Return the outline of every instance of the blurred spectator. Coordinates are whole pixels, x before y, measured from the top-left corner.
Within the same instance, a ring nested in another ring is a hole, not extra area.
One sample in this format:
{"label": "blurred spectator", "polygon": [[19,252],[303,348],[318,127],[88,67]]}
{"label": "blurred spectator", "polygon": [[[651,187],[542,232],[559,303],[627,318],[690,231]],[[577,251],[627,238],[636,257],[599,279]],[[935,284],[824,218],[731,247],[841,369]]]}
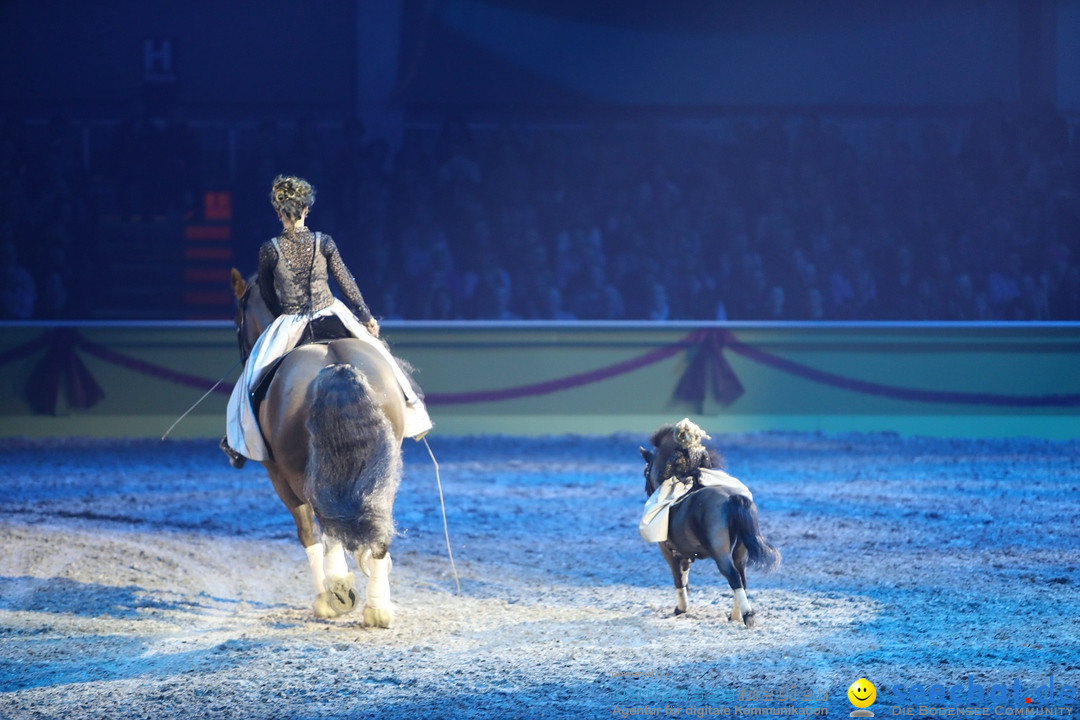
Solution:
{"label": "blurred spectator", "polygon": [[[334,179],[335,193],[319,196],[320,215],[343,249],[355,259],[376,299],[394,294],[396,307],[383,309],[406,318],[428,318],[834,320],[1080,320],[1080,152],[1067,120],[1048,103],[1025,111],[992,99],[965,118],[932,119],[919,126],[908,118],[791,116],[776,112],[693,125],[664,121],[471,124],[456,114],[434,124],[408,126],[393,153],[386,143],[369,138],[362,122],[309,118],[292,126],[267,123],[241,133],[234,182],[234,238],[255,248],[272,226],[263,189],[279,171]],[[82,148],[69,120],[55,118],[43,127],[7,118],[0,143],[4,196],[18,257],[53,302],[78,292],[99,209],[89,197]],[[149,118],[135,102],[108,151],[93,163],[105,186],[118,188],[110,213],[127,221],[180,214],[207,181],[199,139],[186,123]],[[43,296],[38,313],[69,315],[87,307],[77,297],[47,309]],[[38,243],[58,216],[70,241]]]}
{"label": "blurred spectator", "polygon": [[547,287],[545,291],[546,302],[544,303],[542,315],[538,316],[542,319],[562,321],[578,320],[577,316],[562,307],[562,293],[558,288],[552,285]]}
{"label": "blurred spectator", "polygon": [[651,282],[649,289],[649,296],[650,300],[647,312],[646,319],[653,321],[663,321],[671,319],[670,314],[670,308],[668,304],[667,293],[665,285],[659,282]]}
{"label": "blurred spectator", "polygon": [[[37,298],[36,284],[30,272],[19,263],[17,247],[6,236],[0,243],[0,275],[2,279],[3,319],[26,320],[34,317]],[[5,225],[5,236],[7,233],[6,228],[10,226]]]}
{"label": "blurred spectator", "polygon": [[118,207],[121,217],[133,221],[140,221],[157,209],[157,191],[162,178],[160,161],[161,151],[158,132],[151,123],[141,100],[131,102],[128,115],[116,129],[111,146],[105,155],[106,169],[116,188]]}

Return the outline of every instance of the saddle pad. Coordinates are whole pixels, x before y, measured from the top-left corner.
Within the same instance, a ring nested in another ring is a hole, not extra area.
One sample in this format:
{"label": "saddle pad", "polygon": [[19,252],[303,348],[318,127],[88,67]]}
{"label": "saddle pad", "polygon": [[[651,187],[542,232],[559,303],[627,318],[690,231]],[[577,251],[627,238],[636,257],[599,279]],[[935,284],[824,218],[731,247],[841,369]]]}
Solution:
{"label": "saddle pad", "polygon": [[639,524],[639,533],[646,542],[665,542],[668,536],[668,519],[671,508],[695,490],[704,487],[718,487],[726,490],[734,495],[743,495],[752,500],[752,494],[742,482],[722,470],[700,469],[700,476],[697,484],[691,479],[668,478],[646,501],[642,518]]}
{"label": "saddle pad", "polygon": [[736,478],[721,470],[704,468],[699,470],[700,476],[700,485],[707,487],[721,487],[730,491],[732,494],[743,495],[752,500],[752,494],[746,485]]}
{"label": "saddle pad", "polygon": [[[314,318],[308,322],[299,342],[293,349],[306,345],[312,344],[327,343],[334,340],[354,337],[336,315],[327,315]],[[272,380],[288,352],[286,352],[263,371],[262,375],[251,392],[251,405],[256,414],[261,403],[265,397]]]}

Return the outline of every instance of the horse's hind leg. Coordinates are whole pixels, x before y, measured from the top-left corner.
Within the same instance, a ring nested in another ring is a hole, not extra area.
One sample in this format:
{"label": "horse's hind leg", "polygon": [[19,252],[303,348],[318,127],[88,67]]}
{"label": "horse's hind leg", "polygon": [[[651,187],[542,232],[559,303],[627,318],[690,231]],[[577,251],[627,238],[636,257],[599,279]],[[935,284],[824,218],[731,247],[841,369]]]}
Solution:
{"label": "horse's hind leg", "polygon": [[325,572],[325,578],[316,603],[325,603],[334,616],[346,614],[353,611],[359,603],[359,598],[355,586],[355,579],[353,574],[348,571],[343,547],[339,541],[331,539],[326,544],[324,568]]}
{"label": "horse's hind leg", "polygon": [[734,604],[730,619],[734,621],[742,621],[746,627],[752,627],[754,623],[754,615],[753,610],[747,599],[745,588],[745,566],[748,552],[741,542],[733,541],[729,536],[726,524],[714,520],[709,523],[707,533],[709,554],[715,561],[720,572],[728,582],[734,594]]}
{"label": "horse's hind leg", "polygon": [[670,568],[676,590],[677,604],[674,613],[678,615],[686,613],[688,608],[688,575],[690,567],[690,560],[676,557],[665,543],[660,543],[659,547]]}
{"label": "horse's hind leg", "polygon": [[324,579],[324,547],[317,532],[312,508],[308,505],[297,501],[294,505],[282,497],[294,521],[297,531],[298,539],[305,550],[312,573],[316,593],[321,593]]}
{"label": "horse's hind leg", "polygon": [[[271,468],[267,468],[273,485],[279,497],[290,512],[297,530],[297,536],[305,551],[310,569],[316,598],[313,603],[313,613],[319,618],[331,618],[342,614],[341,603],[336,603],[328,596],[326,574],[324,568],[327,558],[327,554],[315,521],[313,509],[307,504],[301,501],[292,490],[287,480]],[[331,552],[331,565],[335,563],[333,551]],[[344,565],[343,555],[340,563]],[[340,547],[336,553],[341,554]]]}
{"label": "horse's hind leg", "polygon": [[325,559],[325,548],[317,532],[312,508],[306,504],[299,504],[294,507],[290,506],[289,509],[297,528],[298,537],[305,550],[311,574],[316,597],[312,608],[316,617],[325,618],[336,617],[339,613],[332,608],[325,597],[326,591],[326,577],[324,569]]}
{"label": "horse's hind leg", "polygon": [[730,619],[734,621],[741,621],[748,627],[752,627],[754,623],[754,612],[747,598],[745,589],[740,572],[736,567],[732,559],[726,552],[722,553],[717,552],[713,556],[718,568],[729,584],[734,594],[734,604]]}
{"label": "horse's hind leg", "polygon": [[383,549],[380,556],[375,555],[373,551],[369,549],[357,552],[357,563],[368,578],[366,589],[366,600],[363,612],[363,621],[365,626],[386,628],[390,627],[394,618],[394,610],[390,599],[389,576],[392,566],[392,561],[388,550]]}
{"label": "horse's hind leg", "polygon": [[754,612],[748,601],[746,594],[746,574],[745,569],[748,556],[748,551],[744,544],[737,541],[731,553],[732,566],[740,581],[740,588],[733,587],[735,598],[731,617],[731,621],[742,621],[748,627],[752,627],[754,623]]}

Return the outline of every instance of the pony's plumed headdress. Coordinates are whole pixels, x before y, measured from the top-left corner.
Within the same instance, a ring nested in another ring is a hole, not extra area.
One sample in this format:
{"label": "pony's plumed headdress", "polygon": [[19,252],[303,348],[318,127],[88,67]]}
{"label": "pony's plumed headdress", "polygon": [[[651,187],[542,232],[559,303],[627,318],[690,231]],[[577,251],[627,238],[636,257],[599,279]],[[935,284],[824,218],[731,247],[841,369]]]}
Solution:
{"label": "pony's plumed headdress", "polygon": [[676,424],[672,430],[672,434],[678,447],[670,456],[665,467],[664,477],[685,477],[696,474],[697,470],[702,467],[712,467],[713,459],[708,449],[701,442],[712,438],[687,417]]}

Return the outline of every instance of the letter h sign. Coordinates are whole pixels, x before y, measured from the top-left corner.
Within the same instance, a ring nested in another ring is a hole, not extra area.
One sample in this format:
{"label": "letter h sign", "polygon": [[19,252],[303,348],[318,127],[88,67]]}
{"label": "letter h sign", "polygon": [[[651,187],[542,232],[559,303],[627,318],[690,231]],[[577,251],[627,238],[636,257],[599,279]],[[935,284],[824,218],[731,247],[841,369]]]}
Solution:
{"label": "letter h sign", "polygon": [[144,81],[148,83],[166,83],[175,82],[176,78],[174,70],[174,42],[172,38],[146,38],[144,42]]}

